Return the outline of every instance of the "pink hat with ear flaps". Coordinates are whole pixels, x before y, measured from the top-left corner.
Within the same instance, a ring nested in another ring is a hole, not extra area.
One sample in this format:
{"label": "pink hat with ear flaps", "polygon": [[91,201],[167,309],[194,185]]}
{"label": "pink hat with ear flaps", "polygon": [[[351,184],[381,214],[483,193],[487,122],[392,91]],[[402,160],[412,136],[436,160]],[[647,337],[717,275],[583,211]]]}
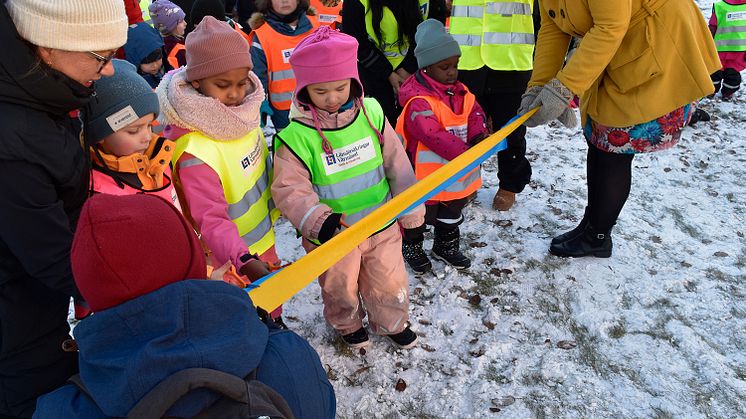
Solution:
{"label": "pink hat with ear flaps", "polygon": [[355,80],[362,87],[359,78],[357,66],[357,55],[358,41],[353,37],[331,29],[327,26],[321,26],[299,43],[293,51],[289,61],[293,69],[297,83],[295,93],[299,92],[310,84],[335,81],[350,78]]}

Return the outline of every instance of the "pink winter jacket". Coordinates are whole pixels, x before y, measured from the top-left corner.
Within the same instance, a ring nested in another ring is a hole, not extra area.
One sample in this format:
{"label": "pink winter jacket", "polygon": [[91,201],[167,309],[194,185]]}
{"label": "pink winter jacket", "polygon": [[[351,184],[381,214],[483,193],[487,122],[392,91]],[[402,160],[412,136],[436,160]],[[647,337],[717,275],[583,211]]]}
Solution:
{"label": "pink winter jacket", "polygon": [[[166,137],[175,141],[180,137],[192,131],[198,131],[215,140],[230,140],[242,137],[259,125],[260,106],[264,98],[264,91],[258,78],[253,72],[249,72],[250,83],[247,88],[248,94],[241,105],[234,107],[227,107],[214,98],[205,96],[195,90],[185,79],[185,66],[166,74],[156,90],[161,108],[161,119],[168,125],[163,133]],[[185,153],[180,156],[175,168],[178,174],[179,184],[193,221],[200,232],[203,240],[220,266],[230,260],[239,270],[243,263],[240,258],[248,253],[248,248],[239,235],[237,227],[228,216],[228,206],[219,176],[208,165],[189,153]]]}
{"label": "pink winter jacket", "polygon": [[[319,202],[319,197],[314,191],[311,183],[310,174],[303,163],[286,147],[281,147],[275,151],[274,176],[271,189],[273,199],[277,207],[301,233],[303,237],[314,240],[318,238],[319,231],[326,218],[333,212],[331,208]],[[405,154],[401,142],[388,121],[386,121],[383,136],[382,152],[384,170],[389,182],[391,192],[394,197],[417,182],[412,167]],[[321,129],[333,129],[347,126],[352,123],[358,114],[359,107],[356,103],[351,109],[331,114],[322,110],[317,110],[317,115]],[[400,217],[399,221],[404,228],[416,228],[424,223],[424,206],[420,205],[409,213]],[[290,110],[290,119],[313,126],[313,120],[310,111],[302,109],[295,101]]]}
{"label": "pink winter jacket", "polygon": [[[743,71],[746,67],[746,52],[718,52],[719,57],[722,64],[723,68],[732,68],[739,72]],[[709,22],[709,28],[714,37],[717,30],[718,24],[717,16],[714,12],[714,7]],[[746,0],[722,0],[731,5],[741,5],[746,4]]]}
{"label": "pink winter jacket", "polygon": [[[432,114],[430,105],[423,99],[415,99],[399,118],[405,118],[404,129],[408,139],[407,152],[410,157],[415,154],[419,140],[431,150],[445,159],[452,160],[467,150],[471,145],[465,143],[458,137],[446,131],[435,115]],[[399,102],[403,108],[412,97],[419,96],[433,96],[449,106],[456,113],[462,113],[467,88],[460,82],[450,85],[440,84],[419,69],[403,83],[399,91]],[[469,115],[467,137],[470,141],[481,135],[487,135],[486,117],[483,110],[477,102]]]}

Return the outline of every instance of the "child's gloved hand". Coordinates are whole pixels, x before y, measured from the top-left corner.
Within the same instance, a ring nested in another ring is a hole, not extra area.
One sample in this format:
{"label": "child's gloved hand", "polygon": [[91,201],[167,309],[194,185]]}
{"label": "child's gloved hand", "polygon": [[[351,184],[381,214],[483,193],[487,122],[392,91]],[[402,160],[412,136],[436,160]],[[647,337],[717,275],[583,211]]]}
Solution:
{"label": "child's gloved hand", "polygon": [[552,79],[543,87],[529,107],[531,109],[541,106],[541,108],[525,122],[526,127],[534,127],[545,124],[552,120],[557,119],[568,128],[574,128],[577,124],[577,119],[574,111],[568,106],[575,95],[557,79]]}
{"label": "child's gloved hand", "polygon": [[249,281],[253,282],[261,278],[270,273],[270,268],[269,264],[260,260],[256,259],[251,259],[246,263],[239,269],[239,273],[247,277]]}
{"label": "child's gloved hand", "polygon": [[318,239],[322,244],[326,242],[331,239],[334,235],[336,231],[341,225],[341,219],[344,214],[338,213],[331,213],[326,219],[322,225],[318,235]]}

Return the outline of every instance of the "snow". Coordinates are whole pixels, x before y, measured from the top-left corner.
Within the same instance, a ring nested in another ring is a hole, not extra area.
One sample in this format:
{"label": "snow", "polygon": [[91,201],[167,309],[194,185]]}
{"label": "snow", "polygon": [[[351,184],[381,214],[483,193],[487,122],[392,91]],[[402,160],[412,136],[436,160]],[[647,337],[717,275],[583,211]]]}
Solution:
{"label": "snow", "polygon": [[[577,225],[586,201],[585,172],[586,146],[579,129],[569,130],[555,125],[530,129],[527,138],[534,178],[509,212],[499,213],[489,207],[496,190],[495,160],[491,159],[483,167],[484,184],[475,203],[466,209],[462,247],[475,263],[469,271],[458,272],[434,260],[435,275],[410,280],[412,324],[420,339],[417,348],[399,351],[385,338],[372,335],[372,345],[363,353],[350,351],[323,319],[319,286],[314,282],[284,305],[286,323],[316,348],[336,390],[339,418],[511,417],[746,418],[746,140],[746,93],[742,88],[732,102],[704,99],[700,105],[712,115],[712,120],[686,129],[678,146],[669,151],[635,156],[632,193],[613,232],[614,252],[610,259],[587,258],[565,259],[547,254],[550,238]],[[304,255],[294,231],[285,219],[277,224],[279,254],[287,262]],[[700,0],[700,7],[708,18],[713,1]],[[394,388],[400,379],[407,385],[401,392]],[[428,234],[427,250],[433,238]]]}

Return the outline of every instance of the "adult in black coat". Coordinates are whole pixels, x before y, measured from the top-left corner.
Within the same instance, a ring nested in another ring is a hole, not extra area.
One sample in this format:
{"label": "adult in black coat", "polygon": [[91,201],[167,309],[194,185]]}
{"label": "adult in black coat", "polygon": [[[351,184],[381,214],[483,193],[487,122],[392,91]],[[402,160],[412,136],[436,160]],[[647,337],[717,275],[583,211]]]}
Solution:
{"label": "adult in black coat", "polygon": [[[58,387],[77,371],[77,354],[62,351],[62,343],[69,338],[68,313],[71,297],[75,292],[69,257],[75,224],[88,191],[89,167],[69,112],[85,106],[94,93],[92,82],[115,71],[107,60],[126,40],[127,21],[122,1],[100,1],[86,12],[87,0],[69,0],[50,7],[45,17],[53,21],[42,30],[40,25],[27,25],[33,20],[34,4],[21,0],[0,0],[0,144],[0,418],[29,417],[33,414],[37,397]],[[75,31],[65,32],[70,26],[61,19],[71,15],[91,22],[87,30],[107,29],[78,43]],[[65,50],[34,45],[43,38],[59,46],[70,42],[70,48]],[[76,44],[92,50],[72,52]],[[97,27],[103,19],[106,25]]]}
{"label": "adult in black coat", "polygon": [[[417,25],[426,19],[430,18],[445,22],[447,12],[444,0],[430,0],[424,7],[419,0],[345,0],[342,12],[342,31],[356,38],[359,44],[358,51],[358,69],[365,96],[372,96],[380,103],[387,118],[391,124],[395,125],[401,109],[398,103],[398,91],[401,83],[418,69],[417,62],[414,53],[415,46],[414,37]],[[407,47],[400,48],[399,53],[404,55],[403,59],[388,59],[377,42],[373,41],[371,35],[379,32],[384,38],[393,39]],[[386,34],[388,28],[381,28],[380,23],[376,23],[376,16],[382,16],[385,9],[390,10],[397,22],[399,33]],[[366,13],[373,15],[370,26],[366,24]]]}

